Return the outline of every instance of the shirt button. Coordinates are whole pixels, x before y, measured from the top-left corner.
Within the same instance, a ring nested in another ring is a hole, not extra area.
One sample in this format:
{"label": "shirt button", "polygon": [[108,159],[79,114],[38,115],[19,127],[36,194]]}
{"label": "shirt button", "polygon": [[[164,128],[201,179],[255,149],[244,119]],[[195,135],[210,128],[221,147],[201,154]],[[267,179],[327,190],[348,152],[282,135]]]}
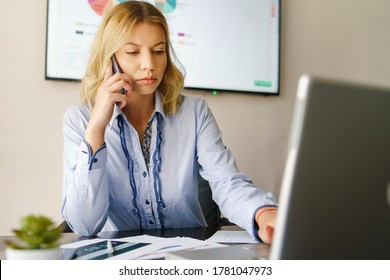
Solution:
{"label": "shirt button", "polygon": [[96,158],[94,158],[93,162],[96,163],[98,162],[98,159]]}
{"label": "shirt button", "polygon": [[147,172],[145,170],[142,175],[144,176],[142,177],[146,177],[147,176]]}
{"label": "shirt button", "polygon": [[150,220],[149,219],[149,224],[154,224],[154,222]]}
{"label": "shirt button", "polygon": [[146,199],[145,204],[149,205],[150,202],[147,200]]}

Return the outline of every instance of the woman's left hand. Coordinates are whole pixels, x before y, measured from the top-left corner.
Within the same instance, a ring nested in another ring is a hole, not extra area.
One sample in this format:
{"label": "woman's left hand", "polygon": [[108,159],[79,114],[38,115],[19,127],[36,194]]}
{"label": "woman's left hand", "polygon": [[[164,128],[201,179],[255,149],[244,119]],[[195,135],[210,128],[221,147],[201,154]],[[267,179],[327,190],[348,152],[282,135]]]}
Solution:
{"label": "woman's left hand", "polygon": [[264,243],[271,244],[272,242],[273,237],[274,229],[276,222],[277,208],[271,207],[265,207],[260,209],[259,209],[255,217],[256,222],[259,228],[258,234],[260,238]]}

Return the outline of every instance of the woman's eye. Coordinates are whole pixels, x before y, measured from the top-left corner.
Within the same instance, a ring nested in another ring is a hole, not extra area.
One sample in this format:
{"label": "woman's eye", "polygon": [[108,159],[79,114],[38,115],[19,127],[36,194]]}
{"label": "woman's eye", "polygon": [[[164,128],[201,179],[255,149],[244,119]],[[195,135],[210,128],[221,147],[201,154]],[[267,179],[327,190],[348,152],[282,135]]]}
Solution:
{"label": "woman's eye", "polygon": [[135,55],[139,53],[138,51],[127,51],[126,53],[130,55]]}
{"label": "woman's eye", "polygon": [[161,55],[165,53],[165,50],[154,50],[153,53],[159,55]]}

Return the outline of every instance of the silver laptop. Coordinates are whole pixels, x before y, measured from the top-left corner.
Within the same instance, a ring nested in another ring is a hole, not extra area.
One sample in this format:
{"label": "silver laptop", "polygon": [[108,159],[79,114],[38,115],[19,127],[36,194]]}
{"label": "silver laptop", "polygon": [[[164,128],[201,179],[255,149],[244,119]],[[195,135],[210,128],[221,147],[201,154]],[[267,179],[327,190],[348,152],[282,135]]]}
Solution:
{"label": "silver laptop", "polygon": [[271,251],[271,259],[390,259],[390,90],[316,78],[304,75],[299,82],[295,109],[290,137],[290,143],[279,201],[280,205],[275,234]]}
{"label": "silver laptop", "polygon": [[272,246],[270,252],[266,245],[237,245],[233,248],[210,249],[191,254],[191,252],[177,252],[175,257],[193,259],[263,259],[268,257],[272,259],[390,259],[390,90],[316,78],[304,75],[299,82],[295,108],[291,130],[289,148],[279,202],[279,212]]}

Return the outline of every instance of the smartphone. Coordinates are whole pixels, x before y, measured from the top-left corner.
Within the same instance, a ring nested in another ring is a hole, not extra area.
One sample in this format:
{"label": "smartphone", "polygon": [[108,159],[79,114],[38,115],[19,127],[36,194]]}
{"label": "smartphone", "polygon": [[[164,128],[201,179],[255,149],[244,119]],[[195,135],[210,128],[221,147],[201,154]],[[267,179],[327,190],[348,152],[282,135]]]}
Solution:
{"label": "smartphone", "polygon": [[[112,55],[111,59],[112,63],[112,69],[114,74],[117,73],[123,73],[115,56],[116,55]],[[128,93],[127,92],[127,90],[123,88],[119,91],[119,93],[124,94]]]}

